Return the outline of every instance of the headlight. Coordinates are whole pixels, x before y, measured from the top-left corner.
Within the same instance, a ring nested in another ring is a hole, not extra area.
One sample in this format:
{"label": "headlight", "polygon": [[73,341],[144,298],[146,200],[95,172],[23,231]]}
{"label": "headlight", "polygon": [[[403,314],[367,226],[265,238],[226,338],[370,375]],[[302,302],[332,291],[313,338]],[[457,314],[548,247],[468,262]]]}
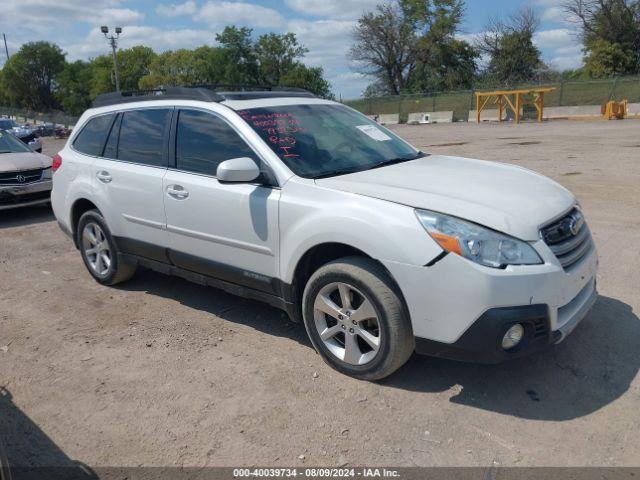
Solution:
{"label": "headlight", "polygon": [[417,217],[432,238],[446,251],[455,253],[476,263],[493,268],[503,268],[509,265],[522,265],[541,264],[542,260],[537,253],[528,243],[464,220],[434,212],[423,210],[416,210]]}
{"label": "headlight", "polygon": [[47,167],[49,168],[45,168],[43,172],[42,179],[51,179],[52,177],[52,171],[51,167]]}

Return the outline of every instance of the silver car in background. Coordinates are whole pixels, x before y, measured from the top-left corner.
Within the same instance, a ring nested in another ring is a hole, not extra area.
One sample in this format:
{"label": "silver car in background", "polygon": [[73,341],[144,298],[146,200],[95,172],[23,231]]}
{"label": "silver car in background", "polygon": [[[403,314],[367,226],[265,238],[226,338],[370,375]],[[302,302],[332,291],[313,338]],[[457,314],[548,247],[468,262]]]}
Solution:
{"label": "silver car in background", "polygon": [[44,204],[50,202],[50,195],[52,187],[51,174],[52,159],[42,154],[34,152],[25,144],[7,132],[0,131],[0,211],[17,207]]}

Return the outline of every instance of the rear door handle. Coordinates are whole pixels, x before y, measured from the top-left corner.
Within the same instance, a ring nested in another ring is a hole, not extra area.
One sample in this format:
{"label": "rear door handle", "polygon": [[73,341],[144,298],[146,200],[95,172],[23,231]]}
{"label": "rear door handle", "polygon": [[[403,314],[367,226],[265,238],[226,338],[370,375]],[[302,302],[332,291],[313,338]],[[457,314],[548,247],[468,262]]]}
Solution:
{"label": "rear door handle", "polygon": [[173,198],[180,200],[183,200],[189,197],[189,192],[184,189],[185,188],[180,185],[169,185],[167,188],[167,194]]}
{"label": "rear door handle", "polygon": [[110,183],[112,180],[112,176],[106,171],[100,171],[96,173],[96,176],[101,182],[106,183]]}

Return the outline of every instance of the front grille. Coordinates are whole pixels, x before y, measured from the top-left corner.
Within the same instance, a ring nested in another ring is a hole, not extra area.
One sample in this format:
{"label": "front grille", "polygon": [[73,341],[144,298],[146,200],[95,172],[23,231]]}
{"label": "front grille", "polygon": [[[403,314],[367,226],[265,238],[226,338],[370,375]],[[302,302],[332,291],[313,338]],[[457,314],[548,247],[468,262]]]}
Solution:
{"label": "front grille", "polygon": [[548,225],[541,230],[541,235],[543,239],[557,258],[564,269],[568,269],[573,265],[580,261],[593,247],[593,241],[588,227],[585,221],[582,213],[578,208],[574,208],[572,211],[560,219]]}
{"label": "front grille", "polygon": [[0,173],[0,185],[21,185],[35,182],[41,180],[43,171],[43,169],[34,169],[32,170],[28,170],[15,172],[6,172]]}
{"label": "front grille", "polygon": [[5,205],[16,205],[33,201],[40,200],[49,199],[51,192],[47,190],[45,191],[27,194],[18,195],[14,195],[7,192],[0,192],[0,206]]}

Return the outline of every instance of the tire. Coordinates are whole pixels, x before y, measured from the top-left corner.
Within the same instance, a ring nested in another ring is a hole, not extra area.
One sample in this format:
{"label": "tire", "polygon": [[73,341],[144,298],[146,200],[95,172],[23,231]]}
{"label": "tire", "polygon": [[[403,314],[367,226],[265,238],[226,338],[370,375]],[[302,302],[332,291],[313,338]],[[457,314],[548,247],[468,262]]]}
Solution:
{"label": "tire", "polygon": [[310,339],[316,350],[331,367],[344,374],[363,380],[379,380],[392,374],[406,362],[414,351],[415,343],[409,317],[395,285],[384,268],[373,260],[363,257],[347,257],[325,264],[313,274],[305,287],[302,301],[304,324]]}
{"label": "tire", "polygon": [[128,280],[135,274],[136,266],[123,263],[120,259],[117,246],[105,221],[98,210],[89,210],[80,217],[76,233],[77,244],[81,253],[83,261],[88,271],[96,281],[104,285],[114,285]]}

